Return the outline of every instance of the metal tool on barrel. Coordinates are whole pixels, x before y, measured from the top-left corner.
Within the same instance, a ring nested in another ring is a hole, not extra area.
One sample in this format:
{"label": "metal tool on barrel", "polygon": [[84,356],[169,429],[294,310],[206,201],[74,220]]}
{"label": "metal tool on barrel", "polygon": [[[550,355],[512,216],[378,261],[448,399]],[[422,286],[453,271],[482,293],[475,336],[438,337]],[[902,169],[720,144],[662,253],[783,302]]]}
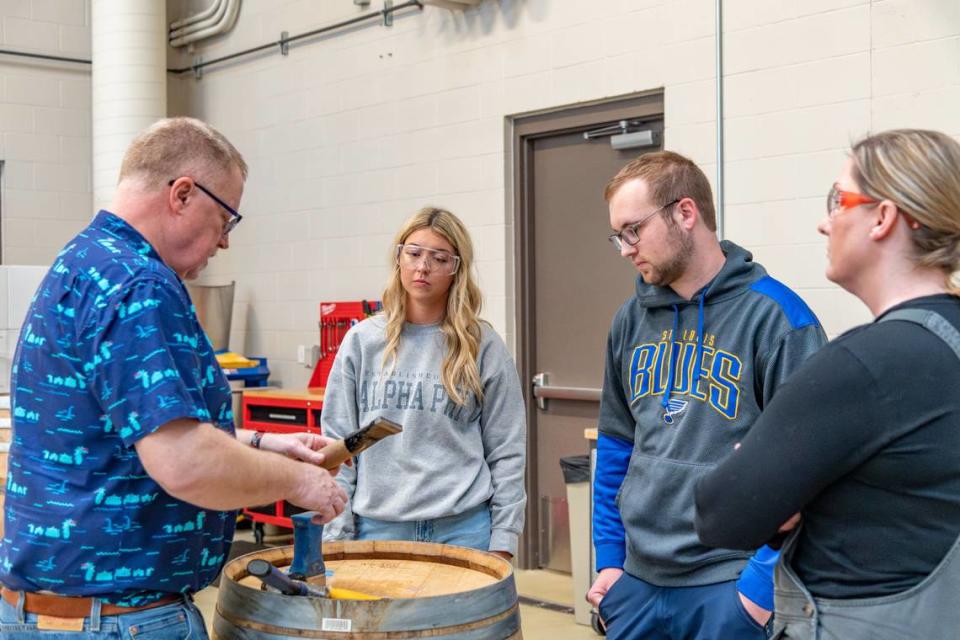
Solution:
{"label": "metal tool on barrel", "polygon": [[[253,559],[247,565],[247,572],[258,579],[265,585],[286,595],[342,598],[349,599],[377,599],[376,597],[345,589],[329,588],[326,584],[326,569],[323,559],[322,547],[323,525],[311,522],[318,513],[309,511],[295,514],[291,517],[294,529],[294,550],[292,563],[286,573],[264,559]],[[341,440],[334,441],[320,450],[325,456],[324,468],[333,469],[384,438],[402,432],[402,426],[384,418],[379,418],[372,423],[348,435]]]}

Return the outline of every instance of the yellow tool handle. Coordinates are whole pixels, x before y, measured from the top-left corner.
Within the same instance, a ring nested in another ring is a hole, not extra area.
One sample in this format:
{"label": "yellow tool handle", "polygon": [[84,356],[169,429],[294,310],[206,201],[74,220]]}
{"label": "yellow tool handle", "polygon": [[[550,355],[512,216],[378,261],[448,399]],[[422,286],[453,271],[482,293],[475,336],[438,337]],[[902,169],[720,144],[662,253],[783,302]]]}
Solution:
{"label": "yellow tool handle", "polygon": [[352,600],[377,600],[381,599],[380,597],[367,594],[348,589],[335,587],[329,587],[329,597],[333,599]]}

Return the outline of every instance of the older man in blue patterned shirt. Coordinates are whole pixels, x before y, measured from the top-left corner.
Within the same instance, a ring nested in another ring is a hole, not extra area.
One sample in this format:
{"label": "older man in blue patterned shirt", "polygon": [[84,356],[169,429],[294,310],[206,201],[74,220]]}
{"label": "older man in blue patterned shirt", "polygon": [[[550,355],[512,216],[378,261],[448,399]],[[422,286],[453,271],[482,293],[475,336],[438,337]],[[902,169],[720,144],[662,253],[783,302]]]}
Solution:
{"label": "older man in blue patterned shirt", "polygon": [[233,534],[236,508],[284,499],[331,519],[341,512],[347,497],[320,463],[323,438],[306,434],[264,436],[234,429],[230,389],[195,314],[182,280],[196,277],[213,255],[229,246],[229,233],[242,217],[236,212],[248,168],[240,155],[223,135],[199,120],[178,118],[159,121],[136,138],[126,153],[111,211],[102,211],[59,254],[36,294],[26,319],[13,365],[13,442],[10,453],[5,535],[0,546],[0,635],[6,640],[59,637],[110,638],[130,637],[130,630],[152,629],[161,638],[205,637],[203,622],[188,596],[208,585],[222,568]]}

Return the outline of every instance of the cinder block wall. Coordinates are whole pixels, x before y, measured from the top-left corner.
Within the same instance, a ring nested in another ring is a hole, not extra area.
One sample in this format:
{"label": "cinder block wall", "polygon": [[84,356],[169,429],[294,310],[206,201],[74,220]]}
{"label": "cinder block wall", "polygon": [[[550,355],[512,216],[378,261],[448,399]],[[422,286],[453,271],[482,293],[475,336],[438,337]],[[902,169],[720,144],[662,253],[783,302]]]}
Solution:
{"label": "cinder block wall", "polygon": [[[59,249],[91,218],[91,98],[89,65],[42,61],[0,55],[0,160],[4,161],[0,184],[0,236],[3,264],[50,264]],[[86,59],[90,58],[89,0],[0,0],[0,48]]]}
{"label": "cinder block wall", "polygon": [[[293,47],[288,58],[274,54],[207,73],[202,80],[177,79],[170,93],[180,95],[177,108],[209,119],[235,139],[251,161],[252,172],[243,206],[250,218],[236,233],[232,249],[212,266],[210,278],[236,279],[247,319],[243,349],[269,355],[287,385],[303,384],[310,372],[292,362],[298,345],[316,342],[317,301],[377,296],[386,275],[385,253],[392,232],[407,215],[426,202],[448,206],[466,220],[479,245],[479,271],[488,318],[509,340],[513,339],[511,234],[512,214],[505,165],[506,116],[662,87],[665,93],[665,146],[696,158],[713,180],[715,173],[714,1],[708,0],[490,0],[464,14],[431,7],[395,19],[394,27],[368,26]],[[863,305],[824,280],[825,244],[814,228],[850,142],[869,131],[899,126],[924,126],[960,135],[960,4],[952,0],[819,0],[800,2],[724,1],[726,141],[726,236],[751,248],[757,259],[809,300],[832,336],[870,317]],[[237,29],[221,41],[204,46],[203,56],[210,58],[350,17],[360,11],[347,2],[245,0]]]}
{"label": "cinder block wall", "polygon": [[[486,297],[486,317],[512,342],[513,318],[512,214],[506,164],[507,116],[663,87],[665,98],[665,146],[691,156],[715,177],[714,0],[485,0],[480,7],[459,14],[432,7],[395,16],[394,27],[362,26],[292,46],[287,58],[273,53],[207,70],[202,80],[171,76],[169,113],[205,117],[234,139],[252,167],[242,208],[247,217],[232,239],[232,249],[215,260],[205,278],[207,282],[238,281],[233,348],[269,358],[278,377],[288,386],[304,385],[311,371],[295,364],[296,345],[317,342],[317,301],[378,297],[387,272],[386,252],[395,228],[426,202],[447,206],[466,220],[479,247],[479,275]],[[866,132],[898,126],[923,126],[960,134],[960,4],[953,0],[811,0],[807,2],[725,0],[726,236],[753,249],[756,258],[810,301],[832,335],[869,318],[861,304],[823,279],[824,243],[814,228],[849,143]],[[0,129],[4,167],[1,217],[4,262],[47,264],[61,244],[89,218],[89,71],[60,64],[25,64],[0,56]],[[196,54],[209,59],[348,18],[362,11],[347,0],[244,0],[235,31],[199,46]],[[89,53],[88,2],[81,0],[1,0],[3,46],[86,57]],[[207,0],[166,0],[170,21],[208,5]],[[170,67],[188,65],[193,55],[170,50]]]}
{"label": "cinder block wall", "polygon": [[850,144],[865,133],[899,127],[936,128],[958,137],[960,129],[960,4],[951,0],[876,0],[872,2],[829,0],[800,3],[727,1],[726,38],[727,234],[750,247],[771,272],[799,290],[817,312],[831,336],[871,318],[866,308],[850,295],[825,281],[822,273],[826,264],[825,240],[814,232],[815,223],[824,216],[826,190],[836,177]]}

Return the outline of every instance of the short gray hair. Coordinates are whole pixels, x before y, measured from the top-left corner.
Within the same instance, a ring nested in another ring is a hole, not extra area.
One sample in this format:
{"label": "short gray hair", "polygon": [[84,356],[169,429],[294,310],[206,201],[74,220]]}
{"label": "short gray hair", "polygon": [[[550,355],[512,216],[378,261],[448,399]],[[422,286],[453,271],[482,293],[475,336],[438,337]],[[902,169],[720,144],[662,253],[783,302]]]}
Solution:
{"label": "short gray hair", "polygon": [[223,134],[201,120],[187,117],[173,117],[159,120],[138,135],[132,142],[125,153],[118,180],[135,179],[144,181],[147,185],[159,187],[172,179],[185,175],[214,179],[226,174],[234,167],[239,169],[245,181],[249,170],[242,156]]}

